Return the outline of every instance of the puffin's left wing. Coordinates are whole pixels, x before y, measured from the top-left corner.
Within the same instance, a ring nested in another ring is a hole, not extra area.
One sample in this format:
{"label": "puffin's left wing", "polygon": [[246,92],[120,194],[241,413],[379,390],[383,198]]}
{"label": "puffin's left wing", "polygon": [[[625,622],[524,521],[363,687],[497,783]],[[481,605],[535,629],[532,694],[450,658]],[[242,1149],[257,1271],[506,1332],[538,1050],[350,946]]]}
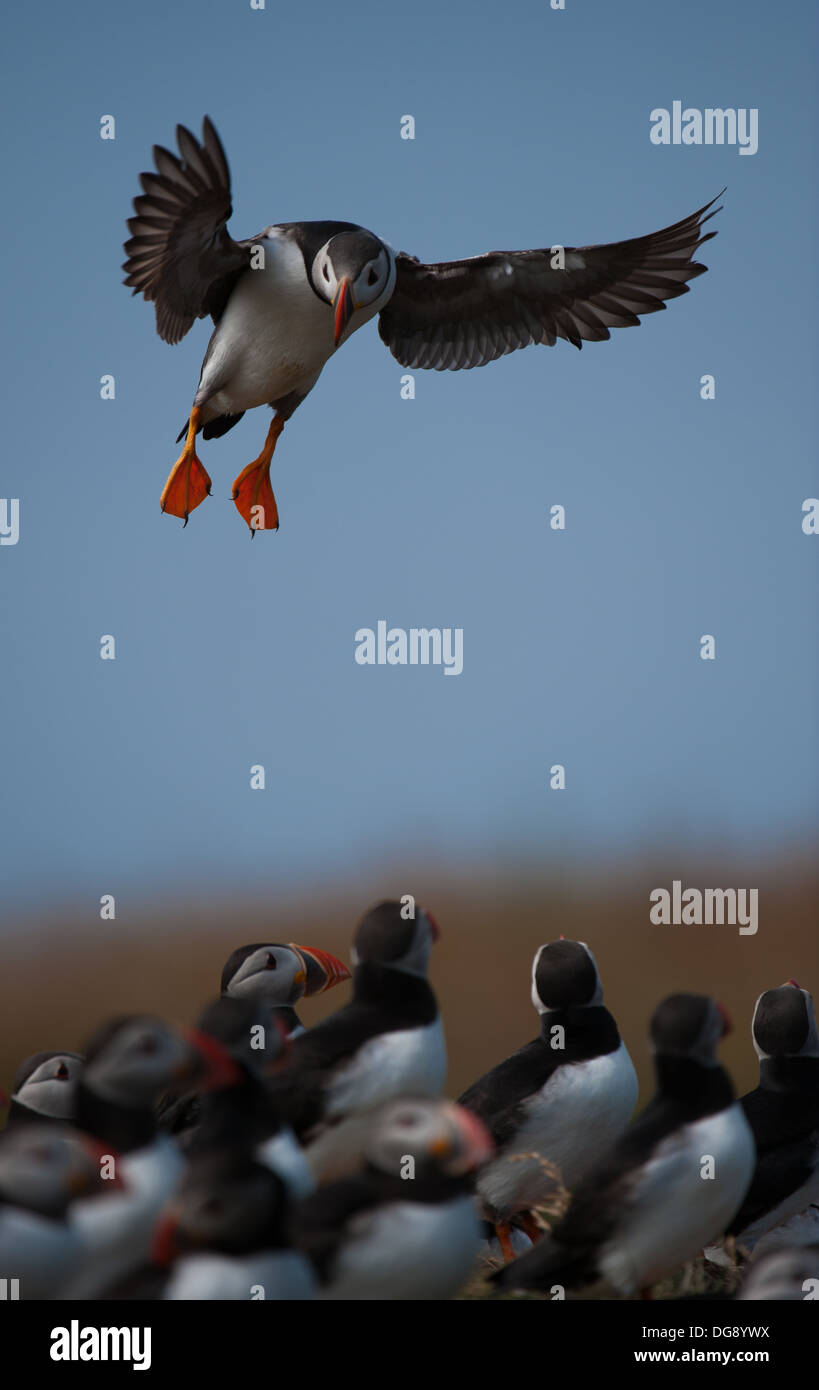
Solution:
{"label": "puffin's left wing", "polygon": [[220,316],[237,275],[250,264],[253,241],[235,242],[225,228],[232,211],[229,167],[218,135],[208,116],[204,118],[201,144],[183,125],[176,128],[181,159],[159,145],[153,149],[156,171],[139,175],[144,193],[133,200],[136,215],[127,222],[132,235],[124,248],[128,255],[125,284],[155,303],[158,334],[168,343],[177,343],[184,337],[197,317]]}
{"label": "puffin's left wing", "polygon": [[559,269],[556,248],[494,253],[449,263],[425,264],[401,252],[396,258],[396,288],[379,317],[379,335],[403,367],[457,370],[481,366],[509,352],[534,344],[554,345],[558,336],[581,348],[583,340],[608,340],[611,328],[638,325],[641,315],[664,309],[668,300],[688,292],[687,282],[708,268],[691,260],[694,250],[717,233],[702,234],[702,226],[721,209],[712,209],[716,198],[687,218],[652,235],[612,244],[564,249],[564,268]]}

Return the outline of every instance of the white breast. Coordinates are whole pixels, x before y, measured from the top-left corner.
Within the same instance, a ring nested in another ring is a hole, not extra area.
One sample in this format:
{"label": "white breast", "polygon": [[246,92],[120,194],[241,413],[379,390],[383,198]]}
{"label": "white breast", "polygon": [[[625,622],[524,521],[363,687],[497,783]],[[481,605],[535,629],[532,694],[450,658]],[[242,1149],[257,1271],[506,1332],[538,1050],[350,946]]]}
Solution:
{"label": "white breast", "polygon": [[119,1159],[119,1174],[124,1184],[123,1189],[81,1200],[72,1207],[71,1223],[81,1242],[83,1256],[62,1297],[77,1298],[95,1298],[112,1283],[124,1277],[147,1260],[156,1218],[182,1178],[185,1163],[175,1144],[166,1136],[160,1136],[151,1144]]}
{"label": "white breast", "polygon": [[163,1297],[167,1301],[199,1300],[216,1301],[299,1301],[312,1299],[315,1291],[315,1281],[309,1265],[300,1254],[291,1251],[254,1253],[243,1257],[232,1257],[211,1253],[185,1257],[175,1265]]}
{"label": "white breast", "polygon": [[277,1134],[259,1144],[256,1150],[256,1159],[281,1177],[293,1198],[300,1198],[308,1195],[315,1189],[315,1180],[306,1156],[291,1130],[284,1126]]}
{"label": "white breast", "polygon": [[[602,1248],[597,1262],[601,1274],[624,1295],[634,1294],[697,1255],[700,1249],[722,1233],[744,1199],[755,1168],[756,1154],[752,1133],[738,1102],[730,1107],[672,1134],[659,1148],[655,1156],[644,1168],[613,1235]],[[704,1176],[706,1155],[714,1160],[714,1178]]]}
{"label": "white breast", "polygon": [[350,1061],[337,1069],[328,1086],[327,1118],[339,1117],[354,1111],[372,1108],[391,1099],[407,1095],[437,1097],[443,1089],[447,1067],[446,1048],[440,1015],[430,1025],[381,1034],[364,1044]]}
{"label": "white breast", "polygon": [[320,300],[310,285],[301,251],[291,238],[272,228],[261,244],[265,258],[263,269],[249,270],[238,281],[219,324],[197,393],[197,404],[209,397],[204,413],[205,420],[266,404],[295,390],[304,395],[314,386],[324,365],[334,351],[333,334],[334,316],[332,306]]}
{"label": "white breast", "polygon": [[480,1250],[480,1230],[472,1198],[467,1196],[445,1204],[393,1203],[352,1219],[347,1228],[347,1237],[336,1262],[332,1284],[323,1291],[321,1298],[333,1300],[434,1300],[452,1298],[466,1281]]}
{"label": "white breast", "polygon": [[[627,1125],[637,1101],[638,1081],[629,1055],[622,1041],[616,1052],[561,1067],[526,1105],[526,1116],[517,1134],[506,1144],[497,1159],[482,1171],[477,1187],[482,1199],[502,1219],[534,1207],[555,1188],[555,1180],[538,1159],[545,1159],[559,1169],[564,1185],[572,1191],[588,1169],[610,1150]],[[536,1155],[528,1160],[518,1156],[525,1154]]]}

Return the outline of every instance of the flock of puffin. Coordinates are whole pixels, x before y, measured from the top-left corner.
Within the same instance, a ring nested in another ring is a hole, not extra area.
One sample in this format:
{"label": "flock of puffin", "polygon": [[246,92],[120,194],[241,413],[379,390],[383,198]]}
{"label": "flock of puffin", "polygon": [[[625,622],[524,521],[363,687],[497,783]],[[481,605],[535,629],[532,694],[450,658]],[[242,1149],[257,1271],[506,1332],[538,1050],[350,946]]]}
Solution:
{"label": "flock of puffin", "polygon": [[[759,1086],[740,1100],[715,1054],[730,1024],[721,1005],[706,996],[678,992],[658,1004],[649,1026],[656,1070],[655,1094],[632,1122],[639,1087],[628,1052],[606,1007],[594,955],[585,944],[561,938],[539,947],[531,969],[531,999],[540,1019],[539,1035],[470,1086],[457,1103],[440,1098],[447,1068],[443,1028],[426,967],[439,930],[431,913],[404,901],[377,904],[361,919],[351,951],[352,971],[325,951],[291,944],[252,944],[233,951],[222,972],[221,991],[189,1029],[143,1014],[107,1020],[90,1037],[84,1052],[40,1051],[19,1066],[0,1147],[0,1278],[14,1279],[22,1299],[399,1300],[452,1298],[483,1273],[499,1289],[540,1291],[555,1299],[578,1290],[606,1297],[637,1296],[705,1251],[715,1262],[741,1260],[740,1298],[802,1299],[806,1282],[819,1276],[819,1040],[811,995],[792,980],[758,997],[751,1033],[760,1062]],[[309,1030],[302,1027],[294,1005],[351,978],[352,1001]]]}

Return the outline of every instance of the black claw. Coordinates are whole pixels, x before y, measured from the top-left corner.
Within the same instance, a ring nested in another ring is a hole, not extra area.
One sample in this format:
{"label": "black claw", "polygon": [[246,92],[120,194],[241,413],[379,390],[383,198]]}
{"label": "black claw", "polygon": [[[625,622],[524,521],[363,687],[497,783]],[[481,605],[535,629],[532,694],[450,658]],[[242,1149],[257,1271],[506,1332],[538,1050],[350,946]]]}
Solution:
{"label": "black claw", "polygon": [[183,524],[183,530],[187,526],[189,517],[189,515],[186,511]]}

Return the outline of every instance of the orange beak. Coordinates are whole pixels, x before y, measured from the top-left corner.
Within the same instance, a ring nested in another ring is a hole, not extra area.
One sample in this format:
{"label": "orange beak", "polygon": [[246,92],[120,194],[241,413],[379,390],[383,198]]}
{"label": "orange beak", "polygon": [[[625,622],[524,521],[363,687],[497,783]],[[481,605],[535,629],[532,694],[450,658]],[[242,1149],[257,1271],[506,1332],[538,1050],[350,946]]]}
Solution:
{"label": "orange beak", "polygon": [[310,996],[323,992],[346,980],[351,979],[351,972],[338,958],[320,949],[301,946],[294,943],[289,943],[292,949],[298,952],[305,964],[306,980],[304,994]]}
{"label": "orange beak", "polygon": [[345,277],[340,281],[334,303],[335,312],[334,327],[334,347],[338,346],[341,338],[354,311],[354,306],[349,279]]}

